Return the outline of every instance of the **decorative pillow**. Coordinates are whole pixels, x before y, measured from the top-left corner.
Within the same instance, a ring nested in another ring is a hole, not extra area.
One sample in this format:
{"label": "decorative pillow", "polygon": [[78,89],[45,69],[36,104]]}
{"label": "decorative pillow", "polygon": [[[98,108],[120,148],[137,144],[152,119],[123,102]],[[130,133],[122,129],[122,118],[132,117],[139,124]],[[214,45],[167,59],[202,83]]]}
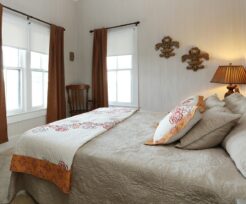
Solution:
{"label": "decorative pillow", "polygon": [[233,94],[225,98],[225,102],[227,107],[233,112],[238,114],[242,114],[246,113],[246,97],[245,97],[239,93],[234,93],[236,94]]}
{"label": "decorative pillow", "polygon": [[232,113],[232,111],[226,107],[220,106],[215,106],[207,110],[212,111],[216,111],[223,112]]}
{"label": "decorative pillow", "polygon": [[205,112],[206,108],[205,106],[204,97],[202,96],[193,96],[191,97],[190,97],[187,99],[183,101],[182,101],[180,105],[183,106],[198,106],[200,111],[200,112],[204,113],[202,112]]}
{"label": "decorative pillow", "polygon": [[212,108],[216,106],[221,106],[221,107],[225,106],[225,102],[221,101],[218,97],[217,94],[215,94],[213,95],[208,97],[205,101],[206,107],[207,109]]}
{"label": "decorative pillow", "polygon": [[204,113],[203,118],[198,124],[194,127],[181,139],[179,144],[175,146],[183,149],[198,150],[205,149],[214,147],[220,144],[235,125],[238,120],[241,116],[240,114],[235,114],[227,112],[215,111],[211,109]]}
{"label": "decorative pillow", "polygon": [[240,120],[238,124],[230,133],[225,139],[222,144],[225,150],[227,151],[231,158],[235,163],[238,169],[246,179],[246,113],[245,113]]}
{"label": "decorative pillow", "polygon": [[178,140],[186,134],[201,118],[201,114],[199,110],[199,107],[195,106],[194,107],[188,106],[178,106],[170,113],[165,117],[162,120],[156,130],[153,139],[144,143],[147,145],[152,145],[169,144]]}

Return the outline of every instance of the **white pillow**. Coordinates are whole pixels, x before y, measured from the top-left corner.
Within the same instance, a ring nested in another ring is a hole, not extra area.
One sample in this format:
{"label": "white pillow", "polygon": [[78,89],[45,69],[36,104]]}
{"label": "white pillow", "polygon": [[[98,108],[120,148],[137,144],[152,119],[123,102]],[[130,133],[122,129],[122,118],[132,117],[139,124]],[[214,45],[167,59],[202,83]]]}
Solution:
{"label": "white pillow", "polygon": [[222,107],[225,106],[225,102],[221,101],[218,97],[217,94],[213,94],[215,95],[210,96],[205,100],[206,108],[208,109],[218,106]]}
{"label": "white pillow", "polygon": [[202,120],[199,121],[197,125],[192,128],[183,138],[181,138],[180,142],[176,147],[185,149],[194,150],[198,150],[212,148],[217,146],[221,143],[231,130],[234,127],[241,116],[240,114],[236,114],[232,113],[229,111],[227,112],[226,108],[222,107],[218,107],[223,109],[222,110],[217,107],[215,107],[206,111],[203,116]]}
{"label": "white pillow", "polygon": [[198,106],[178,106],[161,121],[155,132],[153,139],[150,140],[145,143],[147,145],[154,145],[169,144],[178,140],[184,136],[202,117]]}
{"label": "white pillow", "polygon": [[232,111],[226,107],[222,106],[215,106],[207,110],[210,111],[216,111],[223,112],[232,113]]}
{"label": "white pillow", "polygon": [[223,142],[223,146],[226,150],[230,156],[231,158],[235,163],[238,169],[246,179],[246,112],[241,118],[238,124],[230,133],[225,139]]}
{"label": "white pillow", "polygon": [[238,114],[242,114],[246,113],[246,97],[245,97],[239,93],[234,93],[236,94],[233,94],[229,96],[224,99],[226,104],[226,108],[227,107],[233,112]]}
{"label": "white pillow", "polygon": [[206,108],[204,100],[204,97],[202,96],[192,96],[188,98],[181,102],[180,106],[198,106],[200,111],[201,112],[203,112],[201,113],[205,112]]}

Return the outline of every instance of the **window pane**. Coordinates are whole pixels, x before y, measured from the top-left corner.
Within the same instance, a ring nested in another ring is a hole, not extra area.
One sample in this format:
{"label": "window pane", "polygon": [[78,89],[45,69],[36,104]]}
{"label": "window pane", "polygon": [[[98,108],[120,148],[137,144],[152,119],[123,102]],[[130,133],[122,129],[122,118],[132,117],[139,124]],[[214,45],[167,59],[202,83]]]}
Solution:
{"label": "window pane", "polygon": [[6,70],[6,77],[7,77],[5,81],[6,81],[6,95],[7,101],[6,99],[7,105],[7,111],[11,111],[20,109],[20,71],[18,70]]}
{"label": "window pane", "polygon": [[[5,89],[6,89],[6,80],[7,74],[6,76],[7,70],[5,69],[3,69],[4,77]],[[6,90],[4,91],[6,92]]]}
{"label": "window pane", "polygon": [[26,68],[26,50],[23,50],[19,49],[19,67],[24,68]]}
{"label": "window pane", "polygon": [[107,57],[107,68],[108,70],[117,69],[117,56],[110,56],[112,57]]}
{"label": "window pane", "polygon": [[116,100],[116,71],[111,71],[109,72],[108,73],[108,97],[110,102],[115,102]]}
{"label": "window pane", "polygon": [[48,69],[49,58],[48,55],[46,55],[42,54],[41,59],[41,68],[45,70],[49,70]]}
{"label": "window pane", "polygon": [[118,98],[118,102],[129,103],[131,102],[131,71],[118,71],[117,76],[117,88]]}
{"label": "window pane", "polygon": [[31,52],[31,68],[34,69],[41,69],[41,54],[35,52]]}
{"label": "window pane", "polygon": [[5,67],[18,67],[19,61],[18,49],[4,46],[3,49],[3,63]]}
{"label": "window pane", "polygon": [[128,69],[132,68],[132,55],[127,55],[123,56],[118,56],[118,69]]}
{"label": "window pane", "polygon": [[41,72],[37,72],[33,71],[32,74],[32,106],[35,107],[39,106],[43,106],[43,73]]}
{"label": "window pane", "polygon": [[44,106],[47,107],[47,101],[48,87],[48,73],[44,73]]}

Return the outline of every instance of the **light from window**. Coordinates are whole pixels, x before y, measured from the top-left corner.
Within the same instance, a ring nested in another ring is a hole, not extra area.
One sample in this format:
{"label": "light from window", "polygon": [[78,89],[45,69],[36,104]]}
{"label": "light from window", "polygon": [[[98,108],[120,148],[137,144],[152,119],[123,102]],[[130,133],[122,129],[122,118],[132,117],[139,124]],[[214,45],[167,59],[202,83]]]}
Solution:
{"label": "light from window", "polygon": [[40,24],[36,22],[30,22],[20,16],[16,16],[7,12],[4,12],[3,19],[3,56],[4,74],[7,110],[8,115],[14,115],[18,113],[23,113],[46,108],[47,102],[48,76],[48,66],[49,44],[49,36],[50,29],[45,25]]}
{"label": "light from window", "polygon": [[13,67],[17,68],[19,65],[19,52],[18,52],[19,50],[15,48],[7,47],[3,47],[3,56],[4,66],[7,67]]}
{"label": "light from window", "polygon": [[40,64],[41,66],[41,59],[39,58],[41,58],[39,53],[31,52],[31,68],[34,69],[39,69],[41,68]]}
{"label": "light from window", "polygon": [[117,84],[117,80],[116,71],[108,71],[108,93],[109,101],[112,102],[116,102],[117,100],[117,88],[116,90]]}
{"label": "light from window", "polygon": [[117,76],[118,85],[117,88],[118,97],[118,101],[125,103],[131,103],[132,99],[131,98],[131,71],[127,70],[123,71],[118,71]]}
{"label": "light from window", "polygon": [[43,73],[41,72],[32,72],[32,106],[34,107],[38,107],[43,105]]}
{"label": "light from window", "polygon": [[132,55],[126,55],[124,56],[118,56],[118,69],[132,69]]}
{"label": "light from window", "polygon": [[132,75],[132,56],[130,55],[126,55],[124,56],[117,56],[109,57],[107,58],[108,70],[108,85],[109,101],[113,103],[118,103],[116,102],[123,103],[131,103],[132,101],[132,88],[131,90],[132,84],[132,79],[131,81]]}
{"label": "light from window", "polygon": [[137,48],[136,28],[123,28],[125,29],[114,30],[110,31],[108,37],[108,54],[107,59],[108,81],[108,97],[110,105],[125,106],[138,106],[138,81],[136,52]]}
{"label": "light from window", "polygon": [[6,85],[7,89],[6,90],[7,106],[7,110],[12,111],[20,109],[21,105],[20,96],[20,71],[18,70],[6,70]]}
{"label": "light from window", "polygon": [[46,106],[47,95],[48,71],[48,55],[43,54],[35,52],[31,52],[31,60],[32,80],[32,107],[36,108],[34,107]]}
{"label": "light from window", "polygon": [[22,109],[21,98],[22,100],[21,96],[22,82],[21,84],[22,79],[23,69],[25,67],[26,57],[26,52],[27,51],[16,48],[14,48],[3,46],[3,63],[4,69],[5,87],[6,97],[7,111],[10,112],[18,111]]}

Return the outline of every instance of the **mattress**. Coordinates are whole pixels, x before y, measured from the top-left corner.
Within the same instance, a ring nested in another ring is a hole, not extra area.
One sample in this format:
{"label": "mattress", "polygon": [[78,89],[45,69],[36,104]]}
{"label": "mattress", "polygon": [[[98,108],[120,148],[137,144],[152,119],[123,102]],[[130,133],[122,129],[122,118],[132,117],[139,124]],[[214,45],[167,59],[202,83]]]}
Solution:
{"label": "mattress", "polygon": [[162,113],[157,113],[140,111],[130,118],[103,134],[94,139],[79,149],[75,156],[72,168],[72,186],[70,194],[64,194],[53,184],[29,175],[13,173],[11,177],[11,181],[9,189],[9,199],[13,198],[14,194],[21,189],[26,190],[39,204],[90,204],[107,203],[122,204],[120,203],[148,204],[152,203],[173,204],[179,203],[186,204],[194,204],[203,203],[207,204],[218,203],[224,204],[235,203],[237,199],[246,199],[246,180],[237,170],[234,164],[226,152],[221,147],[199,151],[179,150],[172,145],[166,146],[145,146],[144,142],[153,136],[157,122],[165,115]]}

